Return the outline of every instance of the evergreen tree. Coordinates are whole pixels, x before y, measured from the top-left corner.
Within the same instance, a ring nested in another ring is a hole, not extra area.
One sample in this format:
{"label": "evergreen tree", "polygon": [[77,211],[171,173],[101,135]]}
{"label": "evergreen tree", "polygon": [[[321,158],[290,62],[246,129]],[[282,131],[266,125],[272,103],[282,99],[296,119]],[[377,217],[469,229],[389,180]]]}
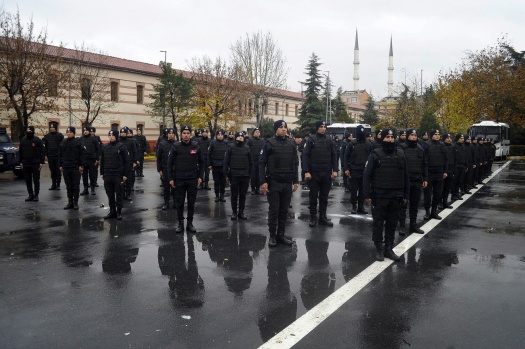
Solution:
{"label": "evergreen tree", "polygon": [[379,118],[377,110],[375,108],[375,102],[372,95],[370,95],[365,106],[366,106],[366,110],[363,116],[363,123],[368,124],[372,126],[376,125],[379,121]]}
{"label": "evergreen tree", "polygon": [[321,64],[318,57],[313,52],[306,67],[306,73],[309,76],[303,84],[306,86],[305,97],[304,103],[302,104],[297,122],[296,122],[299,126],[299,132],[301,136],[311,133],[316,121],[325,119],[325,108],[320,98],[320,92],[322,88],[321,77],[319,67]]}
{"label": "evergreen tree", "polygon": [[339,87],[336,94],[335,98],[332,101],[332,109],[334,114],[332,122],[347,123],[351,123],[352,121],[346,109],[346,105],[343,100],[342,97],[342,87]]}

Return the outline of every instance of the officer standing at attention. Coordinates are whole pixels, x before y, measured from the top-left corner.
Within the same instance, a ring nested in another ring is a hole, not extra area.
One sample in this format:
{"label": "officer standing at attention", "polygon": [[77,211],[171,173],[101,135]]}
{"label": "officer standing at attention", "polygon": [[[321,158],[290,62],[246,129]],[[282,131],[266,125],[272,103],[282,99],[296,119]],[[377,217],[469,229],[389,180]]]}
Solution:
{"label": "officer standing at attention", "polygon": [[457,134],[455,137],[455,142],[453,146],[456,148],[456,156],[455,178],[452,190],[451,200],[463,200],[461,197],[460,191],[463,191],[464,186],[464,182],[467,169],[467,159],[466,152],[467,154],[467,149],[464,143],[464,136],[461,134]]}
{"label": "officer standing at attention", "polygon": [[226,176],[223,170],[224,162],[224,158],[228,145],[224,141],[224,130],[217,130],[215,139],[210,143],[208,150],[207,161],[208,170],[212,170],[212,172],[214,183],[215,198],[215,202],[226,202],[225,198],[224,198],[226,182]]}
{"label": "officer standing at attention", "polygon": [[127,150],[128,150],[131,169],[131,171],[124,185],[125,187],[123,195],[124,200],[132,201],[131,195],[131,191],[134,179],[134,171],[137,165],[138,161],[138,151],[136,147],[136,143],[130,138],[128,138],[128,127],[123,127],[120,131],[120,142],[125,145]]}
{"label": "officer standing at attention", "polygon": [[471,183],[472,185],[472,180],[474,168],[476,167],[475,162],[474,149],[471,143],[471,136],[465,134],[464,139],[465,151],[467,168],[464,181],[463,190],[464,194],[471,194],[470,189],[472,188]]}
{"label": "officer standing at attention", "polygon": [[270,236],[269,241],[269,247],[275,247],[277,242],[288,245],[292,245],[294,241],[285,235],[285,226],[292,194],[298,189],[298,163],[297,148],[292,140],[287,138],[287,123],[283,120],[279,120],[274,123],[275,137],[268,139],[263,147],[259,161],[259,167],[261,182],[261,188],[264,195],[267,195],[269,205],[268,222]]}
{"label": "officer standing at attention", "polygon": [[83,167],[82,160],[85,149],[80,139],[75,137],[76,128],[71,126],[66,129],[66,137],[60,147],[60,169],[63,175],[67,191],[68,203],[63,209],[70,209],[79,210],[78,201],[80,190],[80,184],[81,174],[83,171]]}
{"label": "officer standing at attention", "polygon": [[447,175],[443,182],[443,190],[442,197],[441,208],[453,208],[448,201],[448,197],[451,193],[454,182],[454,176],[456,171],[457,159],[457,149],[452,143],[451,133],[445,133],[442,137],[443,142],[445,146],[448,161],[447,162],[447,167],[446,171]]}
{"label": "officer standing at attention", "polygon": [[[410,187],[408,170],[406,165],[404,153],[401,149],[396,147],[393,129],[387,129],[382,131],[382,147],[373,150],[369,157],[364,173],[364,194],[367,204],[372,204],[373,226],[373,230],[372,239],[376,247],[376,261],[383,261],[385,257],[398,262],[401,258],[394,253],[393,248],[395,233],[401,205],[406,203],[409,197],[409,191]],[[384,251],[382,246],[383,238],[383,228],[384,230],[384,236],[385,246]]]}
{"label": "officer standing at attention", "polygon": [[119,135],[117,130],[110,130],[108,134],[110,142],[103,147],[101,156],[100,167],[101,176],[104,182],[104,187],[109,200],[110,212],[103,219],[109,219],[116,218],[122,220],[123,195],[122,191],[123,187],[122,183],[125,183],[131,171],[131,164],[129,158],[128,151],[124,145],[117,140]]}
{"label": "officer standing at attention", "polygon": [[225,139],[225,143],[229,145],[233,144],[235,141],[234,137],[234,133],[230,131],[227,134],[227,138]]}
{"label": "officer standing at attention", "polygon": [[424,218],[425,220],[434,219],[441,220],[442,218],[438,215],[437,210],[438,205],[441,203],[443,188],[443,181],[447,176],[448,163],[447,158],[447,153],[444,144],[440,141],[441,135],[439,130],[432,130],[429,134],[431,138],[425,142],[428,160],[428,184],[424,191],[424,207],[426,212]]}
{"label": "officer standing at attention", "polygon": [[259,185],[260,181],[258,167],[260,153],[264,144],[264,139],[261,138],[260,128],[254,128],[252,135],[253,137],[247,140],[247,145],[250,151],[252,165],[251,166],[251,171],[252,171],[250,180],[251,184],[251,195],[260,194]]}
{"label": "officer standing at attention", "polygon": [[61,177],[59,157],[59,151],[61,142],[64,140],[64,136],[58,130],[58,124],[55,122],[50,122],[50,132],[44,137],[43,142],[44,140],[45,151],[48,161],[49,168],[51,173],[52,185],[49,190],[60,190]]}
{"label": "officer standing at attention", "polygon": [[140,128],[137,129],[137,134],[135,137],[135,139],[139,147],[139,164],[137,167],[137,176],[140,177],[144,177],[143,173],[144,161],[144,157],[148,154],[149,150],[149,145],[146,138],[143,134],[143,130]]}
{"label": "officer standing at attention", "polygon": [[[131,141],[135,150],[136,154],[135,160],[136,159],[135,165],[130,177],[131,181],[131,191],[135,190],[134,186],[135,184],[137,170],[140,165],[140,155],[141,153],[139,145],[133,135],[133,130],[127,127],[127,138],[128,142]],[[128,199],[131,200],[131,195],[132,194],[128,195]],[[130,147],[129,145],[128,148]]]}
{"label": "officer standing at attention", "polygon": [[88,189],[91,183],[91,195],[96,195],[95,190],[95,184],[97,180],[97,171],[96,167],[99,163],[100,153],[100,149],[98,141],[90,135],[90,127],[84,127],[84,134],[81,139],[85,150],[83,153],[83,160],[82,158],[83,168],[82,177],[84,189],[79,195],[88,195],[89,193]]}
{"label": "officer standing at attention", "polygon": [[[39,201],[38,197],[40,189],[40,173],[42,168],[45,163],[45,151],[44,144],[40,138],[34,135],[35,131],[34,126],[27,126],[25,134],[20,143],[19,150],[19,158],[29,196],[24,201]],[[34,191],[33,188],[33,183],[34,185]]]}
{"label": "officer standing at attention", "polygon": [[202,153],[197,143],[191,140],[191,127],[186,125],[181,127],[181,141],[175,143],[169,155],[168,164],[168,177],[170,180],[170,184],[175,191],[177,213],[179,224],[176,229],[176,233],[182,233],[184,230],[184,218],[183,214],[186,195],[188,202],[187,222],[186,231],[195,233],[196,229],[193,225],[194,208],[198,190],[197,188],[202,182],[205,165]]}
{"label": "officer standing at attention", "polygon": [[379,129],[375,131],[375,138],[373,142],[372,143],[374,149],[381,148],[382,146],[382,131],[383,130]]}
{"label": "officer standing at attention", "polygon": [[[96,128],[92,126],[90,128],[90,132],[91,136],[95,138],[98,141],[99,149],[102,149],[103,144],[100,137],[97,135],[96,134]],[[98,182],[97,184],[98,177],[99,165],[98,163],[95,167],[96,169],[96,173],[95,187],[99,187]]]}
{"label": "officer standing at attention", "polygon": [[353,139],[346,147],[344,158],[344,169],[345,173],[349,178],[351,190],[351,202],[352,206],[351,213],[367,214],[368,213],[364,208],[363,183],[363,174],[368,157],[373,149],[373,147],[366,138],[365,129],[363,125],[358,125],[356,129],[356,139]]}
{"label": "officer standing at attention", "polygon": [[231,189],[231,203],[232,211],[231,220],[241,219],[246,220],[247,218],[244,213],[246,196],[249,186],[250,177],[252,162],[252,158],[249,147],[244,143],[244,134],[238,131],[235,135],[236,140],[234,145],[227,148],[224,160],[224,167],[223,171],[230,181]]}
{"label": "officer standing at attention", "polygon": [[350,192],[350,188],[349,177],[345,172],[344,167],[345,169],[345,153],[347,145],[351,142],[350,135],[350,133],[345,133],[344,138],[342,142],[340,152],[341,150],[340,164],[342,171],[343,169],[342,175],[343,179],[343,183],[345,190],[345,192]]}
{"label": "officer standing at attention", "polygon": [[400,145],[405,143],[407,138],[407,132],[405,130],[401,130],[399,133],[398,139],[396,141],[397,146],[401,146]]}
{"label": "officer standing at attention", "polygon": [[[198,133],[198,137],[194,140],[196,140],[203,155],[205,163],[208,163],[208,150],[210,146],[211,140],[208,135],[208,129],[203,129]],[[203,183],[200,184],[199,189],[212,190],[209,186],[209,169],[205,167],[204,172]],[[215,176],[214,179],[215,182]]]}
{"label": "officer standing at attention", "polygon": [[[332,185],[332,180],[337,177],[338,167],[338,159],[334,142],[326,134],[326,122],[320,120],[315,123],[315,131],[306,143],[303,152],[302,157],[306,180],[310,189],[309,194],[309,199],[310,219],[309,226],[314,227],[319,223],[320,225],[333,226],[332,222],[328,220],[326,213],[329,193]],[[317,204],[319,198],[319,221],[317,218]]]}
{"label": "officer standing at attention", "polygon": [[[408,137],[405,143],[400,146],[404,153],[409,175],[410,186],[409,207],[409,233],[415,233],[422,234],[425,232],[416,226],[418,209],[420,201],[422,188],[426,188],[428,183],[428,167],[426,155],[424,149],[419,143],[416,129],[409,129],[407,132]],[[400,211],[400,235],[405,235],[406,205],[402,205]]]}
{"label": "officer standing at attention", "polygon": [[176,202],[175,193],[172,189],[170,184],[170,180],[168,176],[168,163],[169,155],[175,142],[175,130],[172,128],[168,128],[167,139],[162,141],[161,142],[158,147],[157,158],[156,160],[157,170],[163,183],[164,187],[163,187],[164,205],[162,206],[162,210],[168,210],[170,206],[169,202],[170,200],[170,196],[173,195],[173,199],[174,203],[173,207],[176,208]]}

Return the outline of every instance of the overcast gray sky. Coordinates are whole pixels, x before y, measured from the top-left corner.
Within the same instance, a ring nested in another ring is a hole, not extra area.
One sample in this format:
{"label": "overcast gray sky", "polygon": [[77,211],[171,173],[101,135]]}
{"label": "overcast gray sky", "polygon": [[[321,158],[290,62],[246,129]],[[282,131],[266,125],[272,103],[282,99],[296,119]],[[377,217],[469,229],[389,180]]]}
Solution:
{"label": "overcast gray sky", "polygon": [[270,31],[282,50],[289,68],[287,89],[300,92],[300,82],[306,79],[304,72],[310,55],[314,51],[323,64],[320,69],[329,71],[335,88],[342,86],[344,90],[353,90],[353,54],[355,31],[359,30],[360,64],[360,88],[372,93],[376,99],[387,95],[389,41],[392,34],[394,54],[394,86],[415,77],[419,78],[423,69],[423,84],[432,83],[439,71],[452,69],[464,59],[466,51],[476,51],[497,43],[498,38],[506,36],[517,51],[525,50],[525,0],[442,0],[438,1],[408,0],[321,1],[269,0],[264,1],[220,0],[171,1],[167,0],[94,0],[86,1],[64,0],[4,0],[4,8],[11,13],[19,8],[22,18],[27,19],[32,16],[37,28],[47,27],[47,31],[54,44],[64,43],[71,48],[77,43],[84,43],[113,56],[156,64],[165,59],[160,50],[167,50],[167,59],[175,68],[186,69],[189,59],[204,56],[230,58],[229,46],[245,33]]}

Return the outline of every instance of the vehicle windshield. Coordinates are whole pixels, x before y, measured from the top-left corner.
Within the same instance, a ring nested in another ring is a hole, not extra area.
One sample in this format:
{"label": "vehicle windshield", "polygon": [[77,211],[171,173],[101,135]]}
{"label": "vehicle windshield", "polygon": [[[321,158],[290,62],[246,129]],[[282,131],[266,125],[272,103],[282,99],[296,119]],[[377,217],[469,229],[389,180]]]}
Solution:
{"label": "vehicle windshield", "polygon": [[11,143],[11,142],[6,134],[0,134],[0,143]]}
{"label": "vehicle windshield", "polygon": [[482,136],[483,137],[494,139],[496,142],[501,140],[501,131],[500,127],[496,126],[474,126],[471,130],[471,135],[474,137]]}

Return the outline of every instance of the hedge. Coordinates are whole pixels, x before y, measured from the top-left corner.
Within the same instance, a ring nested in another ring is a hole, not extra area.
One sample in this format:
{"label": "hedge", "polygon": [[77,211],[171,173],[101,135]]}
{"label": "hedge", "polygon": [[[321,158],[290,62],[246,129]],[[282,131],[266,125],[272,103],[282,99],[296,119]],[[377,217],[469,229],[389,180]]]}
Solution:
{"label": "hedge", "polygon": [[510,156],[525,156],[525,145],[510,145]]}

